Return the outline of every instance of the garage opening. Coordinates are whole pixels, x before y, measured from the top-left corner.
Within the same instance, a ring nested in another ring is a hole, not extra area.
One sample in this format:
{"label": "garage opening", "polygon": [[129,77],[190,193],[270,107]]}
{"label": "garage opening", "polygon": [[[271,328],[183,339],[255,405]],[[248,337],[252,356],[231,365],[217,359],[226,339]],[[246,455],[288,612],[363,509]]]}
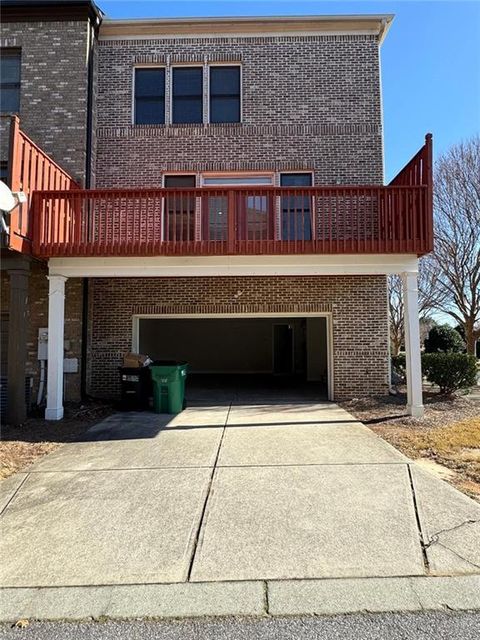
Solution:
{"label": "garage opening", "polygon": [[328,346],[327,317],[281,317],[177,318],[139,317],[136,329],[138,350],[155,360],[160,359],[184,361],[189,362],[189,375],[187,381],[187,395],[206,388],[236,391],[247,391],[276,390],[303,393],[324,399],[328,399]]}

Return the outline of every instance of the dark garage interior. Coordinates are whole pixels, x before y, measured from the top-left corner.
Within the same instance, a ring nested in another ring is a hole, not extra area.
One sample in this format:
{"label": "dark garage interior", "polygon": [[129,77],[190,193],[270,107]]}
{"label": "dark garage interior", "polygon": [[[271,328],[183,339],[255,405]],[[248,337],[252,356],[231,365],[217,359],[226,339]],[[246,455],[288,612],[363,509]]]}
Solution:
{"label": "dark garage interior", "polygon": [[144,317],[138,319],[138,345],[140,353],[147,354],[154,360],[168,360],[185,361],[189,363],[187,389],[202,387],[247,387],[273,389],[279,388],[315,391],[318,397],[326,398],[328,374],[327,322],[325,317],[279,317],[177,318]]}

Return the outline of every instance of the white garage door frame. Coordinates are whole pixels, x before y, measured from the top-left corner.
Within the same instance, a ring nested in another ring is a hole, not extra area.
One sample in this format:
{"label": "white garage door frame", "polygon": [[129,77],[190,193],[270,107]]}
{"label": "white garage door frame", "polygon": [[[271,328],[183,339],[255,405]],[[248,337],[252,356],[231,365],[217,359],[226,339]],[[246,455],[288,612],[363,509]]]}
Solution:
{"label": "white garage door frame", "polygon": [[175,314],[133,314],[132,319],[132,352],[139,353],[139,332],[141,319],[227,319],[250,318],[312,318],[319,317],[326,318],[327,350],[327,390],[328,400],[334,401],[334,373],[333,350],[333,326],[332,313],[328,312],[293,312],[289,313],[285,312],[279,313],[271,312],[273,313],[237,313],[233,314],[223,313]]}

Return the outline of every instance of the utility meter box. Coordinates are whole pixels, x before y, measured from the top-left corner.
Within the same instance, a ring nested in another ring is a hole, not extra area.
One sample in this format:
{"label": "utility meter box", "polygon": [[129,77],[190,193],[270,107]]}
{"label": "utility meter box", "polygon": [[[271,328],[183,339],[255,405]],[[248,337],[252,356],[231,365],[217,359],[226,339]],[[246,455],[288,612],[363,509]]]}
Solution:
{"label": "utility meter box", "polygon": [[48,360],[48,328],[40,328],[38,331],[38,354],[37,356],[38,360]]}
{"label": "utility meter box", "polygon": [[64,358],[64,367],[63,369],[64,373],[78,373],[79,368],[78,365],[78,358]]}

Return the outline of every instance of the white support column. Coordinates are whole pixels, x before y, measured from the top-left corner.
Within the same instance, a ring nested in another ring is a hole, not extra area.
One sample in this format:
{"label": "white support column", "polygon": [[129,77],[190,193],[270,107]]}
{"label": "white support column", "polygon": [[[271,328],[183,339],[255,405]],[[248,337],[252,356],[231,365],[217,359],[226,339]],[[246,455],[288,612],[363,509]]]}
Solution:
{"label": "white support column", "polygon": [[419,315],[418,304],[418,285],[416,272],[406,272],[402,274],[404,306],[405,340],[406,358],[407,392],[407,407],[408,413],[414,417],[422,417],[424,413],[422,385]]}
{"label": "white support column", "polygon": [[63,416],[63,370],[64,348],[64,318],[65,284],[67,277],[57,275],[48,277],[49,285],[48,330],[47,405],[45,415],[45,420],[61,420]]}

